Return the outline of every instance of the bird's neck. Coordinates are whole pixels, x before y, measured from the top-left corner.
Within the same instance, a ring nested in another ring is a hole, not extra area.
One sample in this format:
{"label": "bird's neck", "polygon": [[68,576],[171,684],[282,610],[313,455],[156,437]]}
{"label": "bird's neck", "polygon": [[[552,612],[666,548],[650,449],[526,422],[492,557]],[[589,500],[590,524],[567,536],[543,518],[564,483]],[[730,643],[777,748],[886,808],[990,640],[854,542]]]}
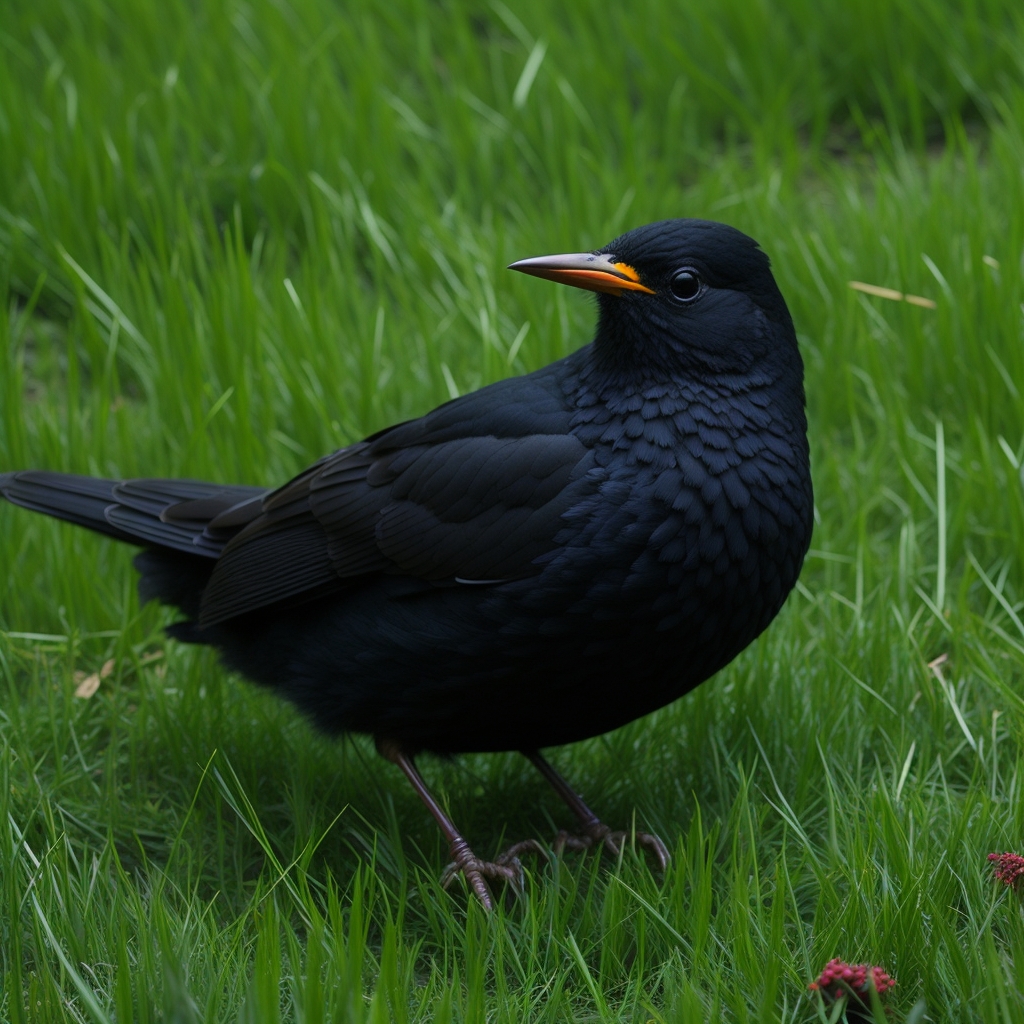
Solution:
{"label": "bird's neck", "polygon": [[744,369],[728,372],[704,370],[694,367],[668,369],[660,363],[651,365],[631,360],[627,362],[610,357],[593,343],[579,351],[566,362],[571,374],[566,383],[580,407],[596,401],[615,414],[634,410],[639,399],[665,402],[666,409],[677,403],[685,405],[695,401],[725,406],[732,400],[745,396],[758,405],[769,399],[778,412],[785,412],[791,420],[795,431],[806,430],[805,405],[801,366],[791,366],[781,360],[776,363],[766,362]]}

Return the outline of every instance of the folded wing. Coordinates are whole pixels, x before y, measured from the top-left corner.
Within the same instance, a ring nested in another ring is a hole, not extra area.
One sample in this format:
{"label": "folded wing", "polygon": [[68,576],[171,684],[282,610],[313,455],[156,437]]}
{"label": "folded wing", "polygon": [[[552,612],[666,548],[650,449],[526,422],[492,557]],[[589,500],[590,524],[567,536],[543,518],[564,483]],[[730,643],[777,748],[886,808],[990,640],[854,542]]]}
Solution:
{"label": "folded wing", "polygon": [[[403,575],[434,585],[496,583],[538,572],[536,560],[554,547],[566,511],[588,492],[592,453],[572,434],[564,399],[541,382],[521,377],[466,396],[421,419],[402,424],[327,458],[263,500],[261,512],[227,543],[203,595],[200,626],[205,627],[302,593],[345,587],[373,572]],[[215,518],[207,528],[215,534],[220,523]]]}

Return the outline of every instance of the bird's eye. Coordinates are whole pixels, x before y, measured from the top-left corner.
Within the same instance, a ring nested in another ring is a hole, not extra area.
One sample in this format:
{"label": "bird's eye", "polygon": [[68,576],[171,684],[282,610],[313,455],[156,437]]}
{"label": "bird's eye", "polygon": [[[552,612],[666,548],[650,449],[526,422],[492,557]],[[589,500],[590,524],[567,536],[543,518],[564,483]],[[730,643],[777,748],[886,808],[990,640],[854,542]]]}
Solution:
{"label": "bird's eye", "polygon": [[696,272],[688,268],[677,272],[671,280],[670,289],[674,297],[680,301],[688,303],[697,298],[701,292],[701,282]]}

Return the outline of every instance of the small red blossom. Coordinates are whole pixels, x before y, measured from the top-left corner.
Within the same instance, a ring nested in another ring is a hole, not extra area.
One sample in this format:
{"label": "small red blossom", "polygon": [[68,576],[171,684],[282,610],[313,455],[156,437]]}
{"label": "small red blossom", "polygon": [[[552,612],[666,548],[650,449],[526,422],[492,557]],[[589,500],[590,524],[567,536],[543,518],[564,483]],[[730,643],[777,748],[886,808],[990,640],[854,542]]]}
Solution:
{"label": "small red blossom", "polygon": [[895,986],[895,980],[880,967],[867,964],[852,965],[838,959],[833,959],[827,963],[819,977],[808,985],[811,990],[820,992],[825,999],[830,1003],[847,998],[851,1000],[851,1009],[868,1009],[870,1005],[870,990],[872,986],[880,997]]}
{"label": "small red blossom", "polygon": [[988,859],[993,865],[994,875],[997,880],[1003,882],[1006,886],[1016,889],[1024,875],[1024,857],[1010,852],[1003,853],[989,853]]}

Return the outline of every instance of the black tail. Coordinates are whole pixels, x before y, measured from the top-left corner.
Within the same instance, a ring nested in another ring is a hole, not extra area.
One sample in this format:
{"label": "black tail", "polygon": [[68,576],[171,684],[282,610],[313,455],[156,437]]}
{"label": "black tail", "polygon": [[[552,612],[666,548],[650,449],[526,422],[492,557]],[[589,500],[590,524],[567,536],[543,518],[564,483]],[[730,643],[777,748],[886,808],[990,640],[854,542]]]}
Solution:
{"label": "black tail", "polygon": [[132,536],[118,528],[104,516],[105,509],[115,503],[113,492],[116,482],[110,480],[42,471],[0,473],[0,494],[11,503],[83,526],[127,542],[133,542]]}
{"label": "black tail", "polygon": [[139,587],[141,601],[157,599],[178,607],[188,615],[197,616],[201,592],[221,551],[230,538],[261,510],[265,488],[215,484],[186,480],[145,479],[118,481],[44,471],[25,471],[0,474],[0,495],[13,504],[82,526],[121,541],[147,548],[134,561],[142,576]]}

